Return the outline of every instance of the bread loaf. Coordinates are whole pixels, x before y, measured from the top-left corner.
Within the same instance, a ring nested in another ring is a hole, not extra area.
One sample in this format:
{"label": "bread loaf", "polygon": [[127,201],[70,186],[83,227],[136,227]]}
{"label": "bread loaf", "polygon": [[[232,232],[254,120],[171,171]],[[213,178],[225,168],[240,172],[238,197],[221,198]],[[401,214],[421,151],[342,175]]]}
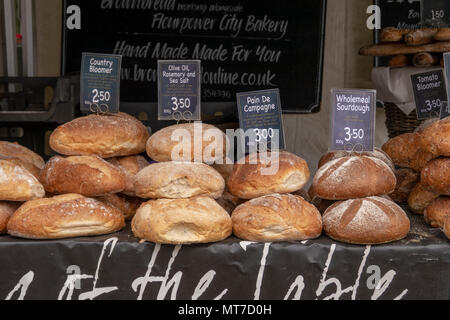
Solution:
{"label": "bread loaf", "polygon": [[11,162],[24,168],[25,169],[35,177],[38,179],[39,179],[41,169],[40,169],[33,164],[29,162],[24,161],[18,158],[7,157],[5,156],[0,155],[0,160],[5,160]]}
{"label": "bread loaf", "polygon": [[439,63],[439,59],[438,57],[426,52],[421,52],[423,53],[418,53],[413,56],[412,61],[413,65],[417,67],[429,67],[440,64]]}
{"label": "bread loaf", "polygon": [[423,169],[421,173],[421,182],[429,187],[433,191],[439,194],[444,195],[450,195],[450,158],[438,158],[428,163]]}
{"label": "bread loaf", "polygon": [[232,174],[234,166],[230,161],[229,159],[226,163],[222,164],[213,164],[212,167],[221,174],[224,179],[226,184],[228,183],[228,181]]}
{"label": "bread loaf", "polygon": [[327,210],[323,216],[324,230],[329,237],[335,240],[353,244],[368,245],[382,244],[403,239],[408,235],[410,228],[410,222],[405,212],[397,205],[393,202],[380,197],[371,197],[369,198],[350,200],[336,203]]}
{"label": "bread loaf", "polygon": [[443,228],[445,224],[445,220],[450,216],[450,197],[446,196],[442,196],[444,197],[440,197],[434,201],[425,209],[424,216],[426,222],[430,225],[435,228]]}
{"label": "bread loaf", "polygon": [[445,222],[444,227],[443,229],[444,233],[449,240],[450,238],[450,217],[447,217],[447,218]]}
{"label": "bread loaf", "polygon": [[411,63],[409,56],[405,55],[396,55],[390,59],[388,63],[389,67],[396,68],[405,67],[410,65]]}
{"label": "bread loaf", "polygon": [[146,143],[149,137],[148,129],[138,120],[129,115],[122,113],[117,114],[91,115],[76,119],[57,128],[52,134],[50,138],[50,145],[53,150],[61,154],[69,156],[76,156],[81,155],[85,156],[96,155],[102,158],[108,158],[126,156],[139,154],[145,152]]}
{"label": "bread loaf", "polygon": [[407,45],[414,46],[429,44],[429,43],[433,42],[433,37],[438,33],[439,29],[431,28],[421,28],[423,29],[419,29],[412,31],[411,31],[407,34],[406,34],[404,38]]}
{"label": "bread loaf", "polygon": [[313,186],[311,186],[308,192],[308,194],[311,200],[310,203],[314,205],[319,211],[322,215],[323,215],[328,208],[332,205],[336,203],[336,201],[323,199],[317,196],[317,195],[314,191],[314,190]]}
{"label": "bread loaf", "polygon": [[333,160],[339,159],[344,157],[357,156],[365,156],[377,158],[381,160],[387,164],[392,170],[395,170],[395,166],[392,160],[389,155],[379,148],[375,148],[373,152],[359,152],[337,151],[333,151],[328,153],[321,157],[318,168],[319,169],[327,163]]}
{"label": "bread loaf", "polygon": [[135,197],[131,197],[123,194],[109,194],[96,199],[100,201],[109,205],[111,205],[119,209],[127,220],[131,220],[134,216],[137,210],[144,201],[140,198]]}
{"label": "bread loaf", "polygon": [[422,183],[418,183],[415,187],[410,194],[408,200],[408,204],[413,213],[419,214],[423,214],[424,210],[435,200],[439,197],[439,194],[433,191],[427,186]]}
{"label": "bread loaf", "polygon": [[275,193],[292,193],[302,189],[309,180],[310,176],[310,172],[306,161],[299,157],[289,152],[273,152],[268,154],[267,159],[263,158],[261,154],[253,153],[246,157],[242,163],[235,164],[232,174],[228,182],[228,190],[234,195],[242,199],[251,199]]}
{"label": "bread loaf", "polygon": [[57,156],[49,160],[44,169],[42,170],[40,180],[44,186],[46,191],[53,194],[77,193],[89,197],[96,197],[112,193],[117,193],[123,191],[126,185],[125,175],[120,169],[97,156],[76,156],[65,158]]}
{"label": "bread loaf", "polygon": [[142,156],[127,156],[129,157],[113,158],[108,161],[109,162],[117,167],[122,170],[125,176],[126,180],[126,186],[122,193],[131,197],[135,197],[136,195],[134,188],[135,177],[137,173],[149,165],[148,161]]}
{"label": "bread loaf", "polygon": [[450,117],[435,122],[425,129],[424,130],[422,136],[422,147],[429,152],[436,156],[441,156],[450,157]]}
{"label": "bread loaf", "polygon": [[9,161],[4,160],[0,160],[0,200],[5,201],[13,201],[22,202],[41,198],[45,196],[45,192],[44,188],[38,180],[27,170],[21,166]]}
{"label": "bread loaf", "polygon": [[320,214],[315,207],[300,197],[289,194],[281,195],[277,193],[248,201],[236,208],[232,215],[233,227],[234,235],[243,240],[263,242],[288,241],[299,241],[318,238],[322,232],[322,219]]}
{"label": "bread loaf", "polygon": [[135,180],[135,189],[137,196],[146,199],[158,199],[162,198],[173,199],[188,198],[198,196],[207,196],[217,199],[221,197],[225,188],[225,183],[223,177],[215,170],[211,167],[202,163],[180,162],[163,162],[150,165],[137,174]]}
{"label": "bread loaf", "polygon": [[102,203],[96,200],[75,194],[68,194],[49,198],[36,200],[27,202],[16,211],[9,221],[7,228],[10,235],[23,238],[32,239],[57,239],[86,236],[102,235],[118,231],[125,226],[124,218],[121,212],[116,208]]}
{"label": "bread loaf", "polygon": [[385,162],[373,157],[361,156],[363,157],[345,157],[329,162],[319,169],[313,181],[313,188],[318,197],[329,200],[343,200],[388,194],[394,191],[396,186],[396,179],[395,175],[391,169]]}
{"label": "bread loaf", "polygon": [[410,31],[408,30],[400,29],[393,27],[388,27],[383,29],[380,33],[380,41],[383,42],[399,42],[403,40],[404,35],[408,33]]}
{"label": "bread loaf", "polygon": [[12,143],[4,141],[0,141],[0,156],[8,158],[14,158],[24,162],[32,164],[35,168],[41,169],[44,167],[45,163],[41,156],[32,151],[27,148],[20,145],[16,143]]}
{"label": "bread loaf", "polygon": [[205,243],[222,241],[230,236],[232,232],[232,223],[229,214],[214,200],[208,197],[196,197],[188,199],[177,199],[173,200],[167,199],[154,200],[144,203],[138,210],[132,221],[132,229],[134,234],[137,238],[160,244],[184,244]]}
{"label": "bread loaf", "polygon": [[406,203],[410,194],[419,181],[420,174],[411,169],[406,168],[403,168],[395,170],[395,174],[397,179],[397,185],[395,191],[389,195],[395,203]]}
{"label": "bread loaf", "polygon": [[17,202],[10,202],[0,201],[0,234],[2,234],[6,233],[7,229],[7,224],[9,220],[16,210],[20,207],[21,203]]}
{"label": "bread loaf", "polygon": [[434,36],[434,40],[439,41],[450,41],[450,28],[442,28],[438,30],[438,31]]}
{"label": "bread loaf", "polygon": [[150,158],[159,162],[177,161],[196,162],[204,162],[209,164],[218,163],[223,163],[225,158],[228,144],[227,138],[224,132],[211,125],[195,123],[188,123],[171,126],[161,130],[152,135],[148,141],[147,146],[147,153]]}
{"label": "bread loaf", "polygon": [[400,43],[385,43],[366,46],[361,48],[359,52],[360,55],[369,56],[386,56],[401,55],[414,54],[422,52],[444,53],[450,51],[450,41],[443,41],[445,42],[440,42],[423,45],[419,45],[411,46],[406,44]]}

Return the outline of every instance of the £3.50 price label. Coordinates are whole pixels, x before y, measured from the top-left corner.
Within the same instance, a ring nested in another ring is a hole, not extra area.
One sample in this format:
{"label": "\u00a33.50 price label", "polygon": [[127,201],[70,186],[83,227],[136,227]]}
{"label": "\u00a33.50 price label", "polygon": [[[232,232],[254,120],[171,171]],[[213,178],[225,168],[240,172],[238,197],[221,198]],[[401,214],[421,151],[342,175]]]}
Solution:
{"label": "\u00a33.50 price label", "polygon": [[423,73],[419,73],[411,75],[411,79],[412,83],[416,106],[417,118],[420,120],[439,117],[443,105],[447,100],[447,96],[444,73],[441,69]]}
{"label": "\u00a33.50 price label", "polygon": [[80,98],[80,109],[84,112],[119,112],[120,90],[120,74],[122,57],[119,55],[115,55],[91,53],[82,53],[82,60]]}

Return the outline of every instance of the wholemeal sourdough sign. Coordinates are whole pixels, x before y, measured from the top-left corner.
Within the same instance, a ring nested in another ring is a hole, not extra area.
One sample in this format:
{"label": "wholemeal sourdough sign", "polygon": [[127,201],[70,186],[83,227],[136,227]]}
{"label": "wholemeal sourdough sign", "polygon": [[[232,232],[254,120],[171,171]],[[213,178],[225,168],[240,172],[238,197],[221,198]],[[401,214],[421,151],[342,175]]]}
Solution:
{"label": "wholemeal sourdough sign", "polygon": [[[225,0],[220,2],[204,0],[145,0],[140,1],[106,0],[66,0],[64,8],[65,19],[63,55],[63,69],[65,74],[80,71],[80,52],[104,52],[123,56],[121,79],[121,101],[157,103],[157,60],[202,60],[202,104],[207,110],[209,105],[228,104],[231,112],[235,113],[235,93],[280,87],[283,103],[283,112],[317,113],[320,109],[326,0],[300,1],[281,0],[275,7],[272,1],[247,1]],[[76,16],[72,8],[79,8],[79,24],[72,23]]]}

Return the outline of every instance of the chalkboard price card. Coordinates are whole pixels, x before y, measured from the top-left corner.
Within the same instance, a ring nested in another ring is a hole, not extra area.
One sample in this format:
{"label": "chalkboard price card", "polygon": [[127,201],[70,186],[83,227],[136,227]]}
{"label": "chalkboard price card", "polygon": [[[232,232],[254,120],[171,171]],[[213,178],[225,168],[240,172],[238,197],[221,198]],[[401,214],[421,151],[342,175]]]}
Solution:
{"label": "chalkboard price card", "polygon": [[237,93],[237,99],[240,124],[240,128],[245,132],[245,136],[250,139],[246,142],[246,150],[247,154],[251,150],[255,151],[260,150],[257,146],[272,149],[285,149],[285,140],[282,116],[282,111],[279,88],[267,90],[241,93]]}
{"label": "chalkboard price card", "polygon": [[174,120],[201,121],[201,61],[184,61],[178,60],[176,61],[158,61],[158,102],[159,100],[158,117],[159,120]]}
{"label": "chalkboard price card", "polygon": [[[449,100],[450,96],[450,53],[446,53],[444,54],[445,72],[446,83],[447,93],[447,99]],[[447,108],[442,108],[441,113],[441,119],[445,118],[449,116],[450,116],[450,101],[448,101],[447,102]]]}
{"label": "chalkboard price card", "polygon": [[119,112],[120,98],[120,76],[122,57],[119,55],[88,53],[83,53],[82,56],[81,82],[80,95],[80,108],[82,112]]}
{"label": "chalkboard price card", "polygon": [[332,89],[332,108],[331,139],[330,150],[335,151],[343,150],[350,151],[374,151],[375,121],[376,97],[376,90]]}
{"label": "chalkboard price card", "polygon": [[422,25],[425,27],[441,27],[441,28],[450,26],[450,0],[421,0],[421,9]]}
{"label": "chalkboard price card", "polygon": [[442,70],[429,71],[429,72],[414,74],[411,77],[416,105],[417,117],[419,120],[423,120],[438,117],[440,114],[443,103],[447,101],[447,95],[444,74]]}

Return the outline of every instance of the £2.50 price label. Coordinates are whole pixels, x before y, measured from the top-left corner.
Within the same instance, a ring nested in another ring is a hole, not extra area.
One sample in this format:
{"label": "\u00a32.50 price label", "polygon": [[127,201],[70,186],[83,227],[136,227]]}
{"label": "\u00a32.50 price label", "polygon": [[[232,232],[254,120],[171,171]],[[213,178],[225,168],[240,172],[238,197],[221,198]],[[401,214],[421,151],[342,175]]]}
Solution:
{"label": "\u00a32.50 price label", "polygon": [[82,53],[82,60],[80,98],[80,109],[84,112],[119,112],[120,98],[120,77],[122,56],[118,55],[91,53]]}
{"label": "\u00a32.50 price label", "polygon": [[336,151],[340,150],[355,151],[374,151],[375,119],[376,97],[376,90],[370,90],[332,89],[332,110],[331,137],[330,150]]}

